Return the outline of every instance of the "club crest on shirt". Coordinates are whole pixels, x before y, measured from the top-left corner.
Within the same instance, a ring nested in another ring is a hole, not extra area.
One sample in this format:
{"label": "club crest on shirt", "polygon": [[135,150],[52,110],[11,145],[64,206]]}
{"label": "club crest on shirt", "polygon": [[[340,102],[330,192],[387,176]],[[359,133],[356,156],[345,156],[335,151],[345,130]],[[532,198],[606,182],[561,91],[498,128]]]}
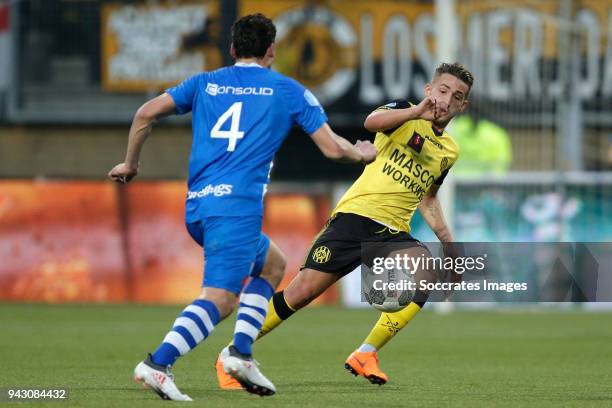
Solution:
{"label": "club crest on shirt", "polygon": [[409,140],[407,144],[410,147],[418,153],[421,153],[425,139],[419,133],[415,132],[414,132],[412,136]]}
{"label": "club crest on shirt", "polygon": [[441,160],[440,165],[440,171],[443,172],[448,168],[448,157],[445,157]]}
{"label": "club crest on shirt", "polygon": [[320,246],[314,250],[312,254],[312,258],[314,262],[319,263],[324,263],[328,262],[331,256],[331,252],[328,247],[324,246]]}

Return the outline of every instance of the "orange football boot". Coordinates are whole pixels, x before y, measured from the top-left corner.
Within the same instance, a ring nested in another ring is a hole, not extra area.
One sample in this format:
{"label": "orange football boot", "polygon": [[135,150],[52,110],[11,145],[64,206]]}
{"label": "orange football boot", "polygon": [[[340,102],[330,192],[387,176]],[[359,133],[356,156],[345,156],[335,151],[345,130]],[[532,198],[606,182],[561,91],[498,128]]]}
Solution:
{"label": "orange football boot", "polygon": [[381,371],[378,365],[378,358],[376,352],[364,352],[354,351],[346,360],[344,367],[355,376],[361,375],[370,381],[373,384],[384,385],[388,380],[387,375]]}
{"label": "orange football boot", "polygon": [[216,360],[215,368],[216,368],[217,377],[220,388],[226,390],[242,390],[243,388],[238,381],[225,372],[222,364],[220,356]]}

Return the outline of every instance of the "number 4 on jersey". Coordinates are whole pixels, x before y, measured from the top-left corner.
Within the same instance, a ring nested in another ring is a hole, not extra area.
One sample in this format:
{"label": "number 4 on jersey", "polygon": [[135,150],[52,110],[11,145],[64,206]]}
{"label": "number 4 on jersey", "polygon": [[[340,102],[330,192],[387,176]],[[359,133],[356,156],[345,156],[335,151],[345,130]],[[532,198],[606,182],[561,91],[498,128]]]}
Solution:
{"label": "number 4 on jersey", "polygon": [[[235,102],[230,108],[221,115],[213,127],[210,134],[214,138],[222,138],[229,139],[227,151],[235,151],[237,140],[243,138],[244,132],[239,130],[240,119],[242,107],[242,102]],[[221,126],[231,117],[230,130],[221,130]]]}

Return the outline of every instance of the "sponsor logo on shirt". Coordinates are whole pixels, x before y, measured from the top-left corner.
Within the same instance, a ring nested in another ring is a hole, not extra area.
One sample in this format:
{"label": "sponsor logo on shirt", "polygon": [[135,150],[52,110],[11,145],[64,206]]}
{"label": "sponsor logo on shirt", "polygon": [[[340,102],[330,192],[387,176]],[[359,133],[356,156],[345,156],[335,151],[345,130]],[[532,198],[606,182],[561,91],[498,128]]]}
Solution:
{"label": "sponsor logo on shirt", "polygon": [[188,200],[197,198],[201,198],[212,194],[216,197],[220,197],[225,195],[229,195],[232,193],[233,185],[221,184],[214,186],[210,184],[201,190],[196,192],[192,191],[188,191],[187,198]]}
{"label": "sponsor logo on shirt", "polygon": [[422,150],[423,145],[425,140],[419,133],[415,132],[414,132],[407,145],[417,152],[419,154]]}
{"label": "sponsor logo on shirt", "polygon": [[438,148],[438,149],[443,150],[445,150],[444,149],[443,145],[436,140],[430,136],[426,134],[423,136]]}
{"label": "sponsor logo on shirt", "polygon": [[207,83],[206,90],[205,90],[209,95],[214,96],[226,94],[237,95],[247,95],[268,96],[272,96],[274,92],[273,88],[265,87],[242,87],[224,86],[220,86],[214,83]]}

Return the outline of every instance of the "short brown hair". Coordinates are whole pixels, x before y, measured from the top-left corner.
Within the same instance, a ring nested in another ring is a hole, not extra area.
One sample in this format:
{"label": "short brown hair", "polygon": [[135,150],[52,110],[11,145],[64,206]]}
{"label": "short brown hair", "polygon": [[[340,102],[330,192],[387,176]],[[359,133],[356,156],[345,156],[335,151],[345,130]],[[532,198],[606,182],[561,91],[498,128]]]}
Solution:
{"label": "short brown hair", "polygon": [[260,58],[264,56],[269,46],[275,41],[276,29],[272,21],[261,13],[257,13],[242,17],[233,24],[231,29],[232,41],[237,58],[248,58],[253,57]]}
{"label": "short brown hair", "polygon": [[469,88],[471,90],[474,80],[473,74],[463,65],[457,62],[451,64],[447,63],[441,63],[436,69],[434,74],[434,78],[446,73],[454,76],[466,84]]}

